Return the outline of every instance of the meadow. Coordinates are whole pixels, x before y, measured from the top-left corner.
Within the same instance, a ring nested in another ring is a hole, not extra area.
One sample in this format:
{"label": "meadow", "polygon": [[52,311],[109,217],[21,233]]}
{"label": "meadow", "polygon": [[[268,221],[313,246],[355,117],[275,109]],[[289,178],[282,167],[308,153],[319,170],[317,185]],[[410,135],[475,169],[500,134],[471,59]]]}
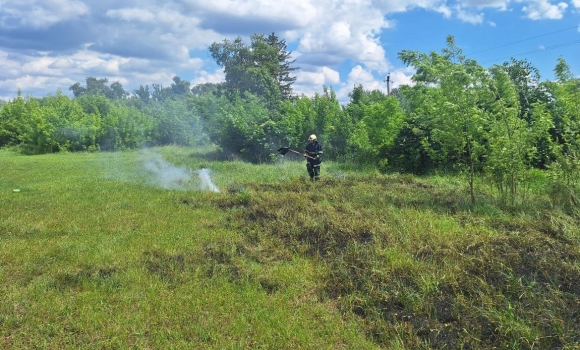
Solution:
{"label": "meadow", "polygon": [[324,162],[321,182],[308,181],[304,163],[291,155],[270,165],[220,160],[210,151],[179,147],[165,147],[146,150],[109,153],[64,153],[28,156],[8,150],[0,150],[0,343],[2,349],[166,349],[580,349],[580,214],[557,207],[544,193],[541,175],[529,187],[526,199],[510,206],[497,200],[490,189],[481,183],[477,204],[471,204],[464,179],[448,175],[413,176],[406,174],[388,174],[335,162]]}

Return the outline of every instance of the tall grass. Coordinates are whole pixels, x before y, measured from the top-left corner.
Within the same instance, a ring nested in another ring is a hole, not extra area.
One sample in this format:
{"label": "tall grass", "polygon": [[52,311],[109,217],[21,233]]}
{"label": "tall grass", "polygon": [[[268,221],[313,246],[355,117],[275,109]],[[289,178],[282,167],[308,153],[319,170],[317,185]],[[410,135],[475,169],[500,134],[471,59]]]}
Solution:
{"label": "tall grass", "polygon": [[[483,191],[476,206],[471,206],[461,182],[449,177],[417,177],[401,174],[384,175],[325,161],[320,182],[309,182],[304,163],[290,160],[258,165],[215,160],[210,151],[168,147],[159,149],[119,153],[59,154],[26,157],[0,150],[0,243],[0,294],[0,324],[2,348],[271,348],[302,349],[539,348],[576,348],[580,340],[580,247],[578,218],[550,208],[549,201],[540,191],[528,194],[531,201],[507,208]],[[208,191],[197,172],[207,168],[219,192]]]}

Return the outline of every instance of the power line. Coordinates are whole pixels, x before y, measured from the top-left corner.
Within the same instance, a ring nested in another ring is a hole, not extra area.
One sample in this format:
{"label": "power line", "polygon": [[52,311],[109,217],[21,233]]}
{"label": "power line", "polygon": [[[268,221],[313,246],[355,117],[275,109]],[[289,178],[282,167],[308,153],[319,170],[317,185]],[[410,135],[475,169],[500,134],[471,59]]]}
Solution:
{"label": "power line", "polygon": [[527,41],[546,36],[562,32],[569,30],[578,28],[578,26],[573,26],[556,31],[544,34],[521,40],[509,43],[494,47],[486,49],[471,53],[468,55],[472,55],[497,49],[500,48],[508,46]]}
{"label": "power line", "polygon": [[492,62],[505,58],[515,57],[519,56],[532,54],[546,51],[562,47],[569,46],[577,44],[580,44],[580,40],[576,40],[574,41],[568,42],[555,45],[540,49],[537,49],[517,54],[513,55],[500,57],[495,59],[483,61],[479,63],[482,63]]}

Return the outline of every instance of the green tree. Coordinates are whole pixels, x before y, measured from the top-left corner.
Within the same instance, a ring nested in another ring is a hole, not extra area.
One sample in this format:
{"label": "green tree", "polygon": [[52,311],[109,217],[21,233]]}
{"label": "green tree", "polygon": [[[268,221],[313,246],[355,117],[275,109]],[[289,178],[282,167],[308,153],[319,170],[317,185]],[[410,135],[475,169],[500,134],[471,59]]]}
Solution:
{"label": "green tree", "polygon": [[342,109],[334,91],[330,88],[324,87],[322,94],[316,93],[312,99],[313,105],[314,115],[306,121],[307,131],[303,139],[305,143],[308,135],[315,133],[318,137],[324,148],[325,156],[331,157],[335,157],[341,154],[346,148],[348,134],[346,132],[349,125],[346,118],[347,114]]}
{"label": "green tree", "polygon": [[179,76],[174,76],[173,78],[173,82],[170,87],[171,89],[172,95],[175,96],[187,95],[191,94],[190,85],[191,84],[187,81],[182,80]]}
{"label": "green tree", "polygon": [[280,142],[285,145],[287,145],[301,149],[304,145],[308,136],[313,133],[313,129],[310,128],[309,121],[314,119],[316,114],[313,100],[307,96],[303,95],[291,100],[285,100],[280,107],[280,112],[281,116],[279,125],[281,138]]}
{"label": "green tree", "polygon": [[555,107],[552,113],[554,120],[556,141],[553,143],[557,161],[550,166],[552,181],[552,194],[556,201],[565,206],[580,206],[580,199],[578,195],[580,183],[580,79],[574,77],[567,62],[560,57],[554,71],[557,78],[557,82],[549,85],[555,96]]}
{"label": "green tree", "polygon": [[153,134],[153,139],[157,145],[167,145],[171,144],[189,146],[200,144],[205,140],[200,117],[194,105],[188,104],[188,100],[184,98],[176,98],[174,99],[168,99],[162,102],[155,102],[151,104],[150,113],[154,116],[155,126]]}
{"label": "green tree", "polygon": [[376,163],[382,168],[386,167],[388,161],[387,156],[388,151],[392,146],[403,125],[404,116],[398,101],[395,97],[387,97],[384,101],[369,104],[364,107],[364,115],[362,119],[356,123],[354,131],[349,140],[354,147],[359,158]]}
{"label": "green tree", "polygon": [[252,35],[249,47],[244,42],[240,36],[232,41],[224,39],[222,43],[213,43],[209,48],[212,57],[220,67],[224,67],[225,77],[225,89],[229,97],[233,100],[239,93],[243,96],[247,91],[267,100],[272,108],[277,108],[280,101],[290,97],[292,93],[291,86],[296,79],[289,74],[297,68],[290,67],[294,61],[289,59],[292,52],[288,52],[285,41],[278,39],[273,32],[268,38],[261,34]]}
{"label": "green tree", "polygon": [[[277,37],[275,33],[271,33],[265,40],[268,45],[268,48],[271,48],[275,56],[269,58],[270,65],[269,63],[270,74],[274,76],[277,82],[283,98],[286,99],[291,98],[293,93],[292,84],[296,81],[296,77],[290,75],[293,71],[299,68],[290,66],[296,61],[291,59],[292,52],[288,51],[286,41]],[[277,64],[273,64],[275,58],[277,60]],[[264,40],[262,36],[259,40]]]}
{"label": "green tree", "polygon": [[117,82],[112,83],[109,87],[108,85],[107,87],[108,79],[104,78],[98,79],[94,77],[86,77],[86,86],[83,86],[78,82],[70,86],[69,88],[73,93],[74,97],[79,97],[85,95],[103,95],[110,99],[122,99],[128,97],[129,93],[123,89],[121,83]]}
{"label": "green tree", "polygon": [[[526,60],[517,60],[513,58],[508,62],[504,62],[502,66],[512,82],[513,83],[519,97],[519,110],[518,117],[527,121],[530,128],[534,128],[533,106],[539,102],[545,103],[548,106],[552,104],[552,97],[545,85],[541,83],[540,78],[541,78],[539,70]],[[551,142],[549,133],[546,133],[538,138],[536,146],[537,150],[532,161],[535,167],[545,167],[554,156],[550,148]]]}
{"label": "green tree", "polygon": [[223,104],[225,108],[218,115],[216,119],[218,126],[213,128],[213,139],[227,152],[236,157],[253,162],[264,161],[269,160],[271,148],[267,138],[269,129],[272,127],[273,122],[270,117],[269,111],[256,96],[248,95],[244,99],[237,97],[230,103]]}
{"label": "green tree", "polygon": [[35,132],[35,142],[33,145],[37,151],[42,152],[76,151],[97,150],[98,148],[96,137],[100,129],[100,119],[98,114],[94,113],[87,113],[83,108],[78,99],[71,99],[67,96],[63,95],[60,90],[55,96],[49,96],[43,99],[41,107],[42,115],[42,122],[37,125]]}
{"label": "green tree", "polygon": [[92,116],[99,121],[94,123],[98,125],[95,136],[95,140],[96,148],[104,151],[113,151],[127,149],[137,147],[150,140],[155,126],[154,120],[152,116],[142,112],[132,105],[129,100],[111,100],[102,95],[85,95],[75,100],[75,101],[87,115]]}
{"label": "green tree", "polygon": [[108,97],[111,99],[123,99],[129,96],[129,93],[123,88],[121,83],[119,82],[115,82],[110,85],[110,91]]}
{"label": "green tree", "polygon": [[140,85],[139,89],[137,89],[133,90],[133,94],[143,102],[145,103],[149,103],[151,99],[151,95],[148,84],[144,86]]}
{"label": "green tree", "polygon": [[155,101],[161,102],[166,100],[170,98],[173,95],[171,87],[163,87],[162,85],[158,84],[152,84],[153,91],[151,93],[151,98]]}
{"label": "green tree", "polygon": [[473,60],[464,57],[460,48],[456,47],[453,36],[447,36],[447,47],[439,54],[432,51],[429,55],[413,51],[403,51],[399,54],[399,58],[408,65],[414,66],[417,70],[412,79],[418,84],[433,85],[437,87],[424,96],[429,109],[430,125],[432,132],[431,137],[438,145],[438,156],[456,160],[458,167],[468,173],[471,202],[475,203],[475,193],[474,182],[476,171],[482,166],[481,162],[486,138],[486,113],[482,107],[489,102],[491,96],[488,88],[489,84],[489,76],[485,70]]}
{"label": "green tree", "polygon": [[437,156],[438,143],[434,141],[431,134],[432,128],[432,114],[435,109],[430,103],[436,99],[427,96],[431,96],[437,88],[422,84],[418,84],[413,86],[402,86],[399,90],[399,98],[401,106],[405,116],[403,126],[392,147],[389,161],[392,167],[405,172],[411,172],[417,174],[422,174],[427,173],[443,163],[446,164],[448,160]]}
{"label": "green tree", "polygon": [[204,84],[199,84],[195,86],[191,89],[192,94],[195,96],[200,96],[206,94],[217,94],[220,88],[223,84],[207,83],[202,83]]}
{"label": "green tree", "polygon": [[363,118],[364,114],[364,108],[369,105],[373,103],[377,103],[382,102],[388,98],[386,94],[378,90],[370,90],[372,91],[365,90],[363,86],[359,84],[354,87],[352,92],[349,94],[350,100],[344,109],[346,113],[348,113],[352,122],[355,123],[359,121]]}
{"label": "green tree", "polygon": [[526,183],[526,173],[530,169],[532,160],[537,152],[536,143],[541,136],[547,134],[548,129],[552,126],[551,119],[544,114],[530,113],[528,117],[529,122],[520,116],[520,107],[521,95],[513,81],[503,67],[495,66],[490,69],[492,76],[492,86],[495,98],[491,106],[491,124],[488,142],[489,152],[486,168],[496,186],[502,198],[510,197],[513,206],[521,185]]}
{"label": "green tree", "polygon": [[26,107],[26,100],[22,95],[20,90],[18,90],[18,96],[12,101],[4,104],[3,108],[0,111],[0,147],[21,144],[24,140],[25,135],[29,133],[29,129],[31,128],[30,121]]}

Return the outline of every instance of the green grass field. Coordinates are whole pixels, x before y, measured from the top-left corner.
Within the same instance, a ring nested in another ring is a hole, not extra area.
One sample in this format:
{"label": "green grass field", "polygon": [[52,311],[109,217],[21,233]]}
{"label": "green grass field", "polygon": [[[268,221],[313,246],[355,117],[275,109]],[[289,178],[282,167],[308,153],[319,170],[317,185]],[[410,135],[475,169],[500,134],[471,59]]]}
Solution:
{"label": "green grass field", "polygon": [[[580,218],[551,207],[548,198],[532,191],[525,202],[513,207],[501,206],[486,192],[478,193],[478,204],[471,207],[462,179],[438,176],[424,177],[380,173],[331,162],[323,164],[321,182],[308,182],[304,162],[290,161],[259,165],[213,160],[210,152],[174,147],[146,151],[25,156],[6,150],[0,151],[0,348],[10,349],[37,348],[128,349],[258,349],[580,349]],[[210,169],[209,178],[219,192],[203,181],[201,169]]]}

